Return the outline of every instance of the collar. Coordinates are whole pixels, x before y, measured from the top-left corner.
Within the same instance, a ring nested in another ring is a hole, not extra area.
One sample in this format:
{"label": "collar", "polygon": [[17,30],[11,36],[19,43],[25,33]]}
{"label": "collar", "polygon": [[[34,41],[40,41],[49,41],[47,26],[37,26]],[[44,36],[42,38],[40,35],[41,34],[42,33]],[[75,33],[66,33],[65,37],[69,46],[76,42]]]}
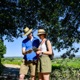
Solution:
{"label": "collar", "polygon": [[31,39],[32,42],[33,38],[33,36]]}

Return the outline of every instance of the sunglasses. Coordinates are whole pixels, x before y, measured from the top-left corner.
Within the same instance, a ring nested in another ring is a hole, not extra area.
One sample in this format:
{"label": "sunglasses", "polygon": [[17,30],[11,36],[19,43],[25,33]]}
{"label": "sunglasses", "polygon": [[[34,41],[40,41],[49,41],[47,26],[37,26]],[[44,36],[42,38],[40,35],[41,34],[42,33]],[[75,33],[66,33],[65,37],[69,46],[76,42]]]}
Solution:
{"label": "sunglasses", "polygon": [[42,36],[40,35],[42,34],[38,35],[38,36]]}

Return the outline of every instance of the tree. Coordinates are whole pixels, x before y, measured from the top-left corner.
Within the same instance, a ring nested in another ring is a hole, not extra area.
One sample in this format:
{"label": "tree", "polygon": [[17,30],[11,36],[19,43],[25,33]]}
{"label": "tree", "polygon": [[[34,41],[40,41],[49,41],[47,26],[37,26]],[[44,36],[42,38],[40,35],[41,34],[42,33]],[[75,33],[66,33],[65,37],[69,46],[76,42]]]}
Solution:
{"label": "tree", "polygon": [[[21,36],[22,32],[22,29],[26,26],[30,27],[31,28],[37,29],[38,28],[42,28],[46,29],[47,33],[49,34],[48,37],[52,42],[55,47],[56,50],[57,48],[60,52],[61,49],[69,49],[69,51],[73,51],[74,53],[78,51],[79,49],[80,48],[75,49],[73,46],[73,43],[79,43],[80,41],[80,1],[78,0],[70,0],[72,1],[68,0],[20,0],[19,5],[17,6],[13,4],[9,3],[11,2],[6,2],[6,0],[1,0],[0,2],[1,6],[0,11],[1,9],[0,18],[1,23],[0,24],[1,28],[0,33],[3,38],[4,34],[8,40],[12,39],[13,37],[17,38],[17,37]],[[40,26],[42,27],[39,27]]]}
{"label": "tree", "polygon": [[14,37],[18,38],[17,37],[19,36],[18,32],[20,32],[17,30],[21,28],[20,25],[18,29],[18,24],[17,19],[18,15],[16,14],[18,14],[18,10],[15,4],[13,3],[8,2],[8,0],[0,0],[0,13],[1,11],[0,16],[0,37],[6,36],[4,37],[8,40],[13,40]]}
{"label": "tree", "polygon": [[2,72],[4,67],[1,62],[1,59],[6,52],[6,46],[4,44],[2,39],[0,39],[0,75]]}
{"label": "tree", "polygon": [[4,45],[2,40],[0,40],[0,65],[1,63],[1,59],[6,52],[6,46]]}

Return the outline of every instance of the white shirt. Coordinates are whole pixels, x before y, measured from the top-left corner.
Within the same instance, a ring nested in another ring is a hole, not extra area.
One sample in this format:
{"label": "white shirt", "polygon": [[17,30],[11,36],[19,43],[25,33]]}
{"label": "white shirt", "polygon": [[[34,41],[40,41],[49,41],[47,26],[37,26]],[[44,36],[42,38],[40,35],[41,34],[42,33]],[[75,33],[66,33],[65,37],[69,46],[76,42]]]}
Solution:
{"label": "white shirt", "polygon": [[45,42],[41,44],[40,43],[39,49],[43,52],[47,51],[47,49],[45,43]]}

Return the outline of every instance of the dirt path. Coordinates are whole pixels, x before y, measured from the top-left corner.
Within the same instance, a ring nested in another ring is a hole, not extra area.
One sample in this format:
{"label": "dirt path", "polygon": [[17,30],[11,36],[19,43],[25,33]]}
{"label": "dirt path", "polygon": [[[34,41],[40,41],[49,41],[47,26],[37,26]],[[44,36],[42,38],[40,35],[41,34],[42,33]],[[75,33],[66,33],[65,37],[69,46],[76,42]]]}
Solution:
{"label": "dirt path", "polygon": [[8,64],[4,64],[5,67],[1,75],[0,76],[0,80],[20,80],[18,79],[19,77],[19,72],[20,66],[16,65]]}
{"label": "dirt path", "polygon": [[[0,76],[0,80],[19,80],[19,74],[20,66],[18,65],[8,64],[4,64],[5,67],[1,75]],[[29,78],[27,75],[24,80],[28,80]]]}
{"label": "dirt path", "polygon": [[20,67],[19,65],[8,64],[4,64],[5,67],[17,68],[21,68]]}

